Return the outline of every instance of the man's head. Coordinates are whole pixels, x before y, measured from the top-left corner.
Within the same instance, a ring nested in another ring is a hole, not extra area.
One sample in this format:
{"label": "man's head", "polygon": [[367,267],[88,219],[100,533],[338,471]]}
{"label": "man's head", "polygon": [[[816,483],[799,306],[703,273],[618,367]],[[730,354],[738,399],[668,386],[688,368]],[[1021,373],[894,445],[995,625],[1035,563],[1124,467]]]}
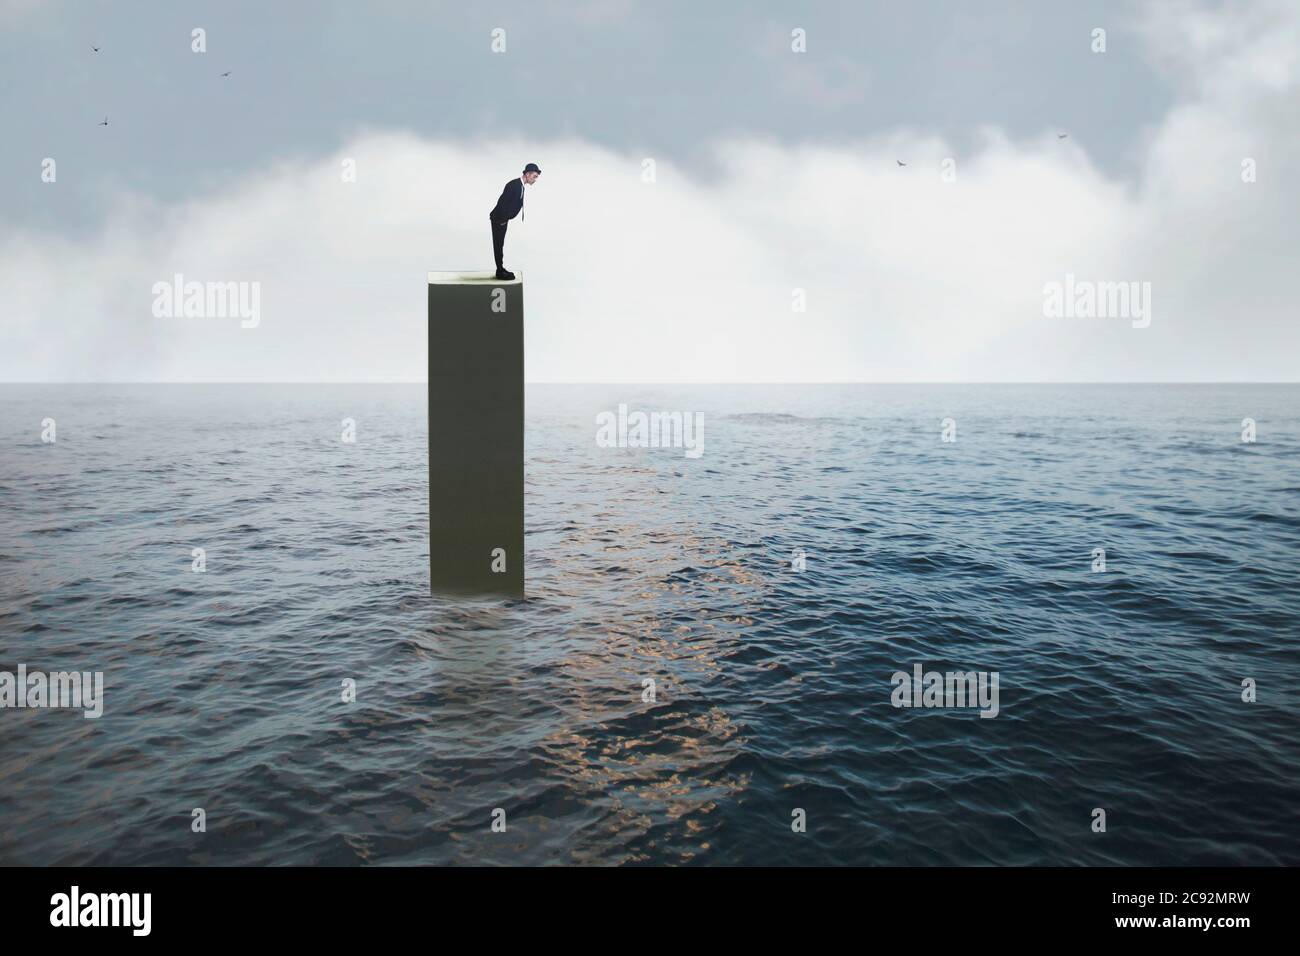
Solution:
{"label": "man's head", "polygon": [[540,168],[535,163],[529,163],[524,168],[522,176],[523,181],[527,184],[532,184],[537,180],[541,172]]}

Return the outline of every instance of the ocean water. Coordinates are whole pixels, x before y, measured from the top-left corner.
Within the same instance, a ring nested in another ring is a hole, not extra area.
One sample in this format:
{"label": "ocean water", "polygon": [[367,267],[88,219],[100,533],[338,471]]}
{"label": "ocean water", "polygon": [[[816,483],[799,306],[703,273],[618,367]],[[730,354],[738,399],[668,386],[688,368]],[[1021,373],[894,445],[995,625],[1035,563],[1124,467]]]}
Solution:
{"label": "ocean water", "polygon": [[[0,709],[0,862],[31,864],[1300,864],[1300,614],[1300,386],[534,386],[527,394],[527,598],[455,601],[428,593],[427,458],[424,386],[2,386],[0,395],[0,669],[103,671],[106,689],[99,720],[71,710]],[[970,708],[894,708],[892,673],[924,669],[998,672],[999,714],[989,720]],[[595,416],[618,407],[703,413],[705,449],[596,447]],[[452,467],[467,448],[435,448],[437,465]],[[356,443],[340,442],[341,419],[356,420]],[[1257,421],[1257,442],[1240,440],[1245,417]],[[956,421],[956,442],[941,442],[942,419]],[[1094,548],[1105,548],[1106,572],[1092,573]],[[192,570],[192,548],[205,549],[206,572]],[[41,441],[43,419],[55,420],[56,442]],[[1106,810],[1106,833],[1093,832],[1094,808]],[[192,832],[195,807],[206,813],[206,833]],[[357,701],[342,701],[343,680],[355,680]]]}

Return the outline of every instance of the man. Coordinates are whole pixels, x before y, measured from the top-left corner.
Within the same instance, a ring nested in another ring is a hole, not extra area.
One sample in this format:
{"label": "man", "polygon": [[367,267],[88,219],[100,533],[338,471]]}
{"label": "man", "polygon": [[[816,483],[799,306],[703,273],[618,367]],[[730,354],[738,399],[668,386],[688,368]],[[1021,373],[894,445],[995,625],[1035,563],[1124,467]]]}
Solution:
{"label": "man", "polygon": [[540,175],[540,169],[536,164],[528,163],[519,179],[513,179],[506,184],[500,197],[490,213],[490,220],[496,266],[496,279],[513,280],[516,276],[504,268],[503,263],[504,242],[507,229],[507,223],[522,211],[524,186],[533,184]]}

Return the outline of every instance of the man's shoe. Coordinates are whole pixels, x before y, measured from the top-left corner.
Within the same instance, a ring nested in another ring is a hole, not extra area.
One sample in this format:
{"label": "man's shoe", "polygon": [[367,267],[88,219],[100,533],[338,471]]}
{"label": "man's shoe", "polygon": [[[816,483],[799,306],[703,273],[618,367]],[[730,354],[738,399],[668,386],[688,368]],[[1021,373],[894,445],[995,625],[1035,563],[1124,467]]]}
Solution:
{"label": "man's shoe", "polygon": [[514,273],[508,271],[503,268],[500,268],[496,270],[495,278],[503,280],[514,280],[515,277]]}

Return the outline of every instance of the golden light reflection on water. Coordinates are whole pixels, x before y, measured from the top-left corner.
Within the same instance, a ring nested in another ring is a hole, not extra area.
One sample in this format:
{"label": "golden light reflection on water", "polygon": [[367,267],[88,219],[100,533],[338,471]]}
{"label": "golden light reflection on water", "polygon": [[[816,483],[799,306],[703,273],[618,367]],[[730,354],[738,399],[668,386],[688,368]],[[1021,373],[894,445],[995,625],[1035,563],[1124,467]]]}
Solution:
{"label": "golden light reflection on water", "polygon": [[[656,530],[653,547],[604,543],[610,534],[631,543],[646,538],[645,528],[604,528],[572,531],[564,546],[571,553],[616,553],[634,567],[638,585],[630,598],[641,611],[621,614],[616,625],[604,628],[565,659],[561,671],[570,691],[565,694],[563,724],[543,741],[555,770],[566,777],[568,785],[608,805],[602,828],[625,839],[646,834],[665,821],[680,825],[683,837],[703,830],[700,817],[746,789],[750,774],[728,769],[745,744],[743,730],[722,707],[712,703],[699,712],[705,693],[699,686],[713,679],[756,618],[750,610],[771,591],[760,572],[725,556],[727,544],[689,532]],[[618,589],[619,578],[590,568],[572,572],[604,592]],[[655,703],[643,702],[641,680],[647,676],[656,680]],[[680,851],[684,860],[709,848],[692,839],[693,849]],[[636,728],[639,732],[619,734],[620,724]],[[729,613],[717,614],[716,607],[731,607]],[[653,719],[638,717],[653,709]]]}

